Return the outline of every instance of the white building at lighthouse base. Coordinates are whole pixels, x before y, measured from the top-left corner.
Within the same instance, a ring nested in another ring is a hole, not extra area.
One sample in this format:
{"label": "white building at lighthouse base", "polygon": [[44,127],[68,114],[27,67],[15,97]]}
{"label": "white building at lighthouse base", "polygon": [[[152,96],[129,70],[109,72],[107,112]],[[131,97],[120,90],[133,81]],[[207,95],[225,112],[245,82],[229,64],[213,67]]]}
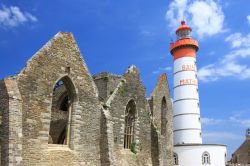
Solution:
{"label": "white building at lighthouse base", "polygon": [[205,166],[203,165],[210,166],[224,166],[226,165],[227,157],[227,150],[225,145],[215,144],[183,144],[178,145],[174,145],[174,158],[175,166]]}

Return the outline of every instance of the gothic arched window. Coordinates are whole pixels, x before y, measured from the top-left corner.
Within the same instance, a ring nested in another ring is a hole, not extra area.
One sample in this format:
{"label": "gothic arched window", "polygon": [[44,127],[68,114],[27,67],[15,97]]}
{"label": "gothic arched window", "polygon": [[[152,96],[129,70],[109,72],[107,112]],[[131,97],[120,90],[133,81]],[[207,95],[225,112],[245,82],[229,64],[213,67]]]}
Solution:
{"label": "gothic arched window", "polygon": [[175,152],[173,156],[174,158],[174,165],[178,165],[178,156]]}
{"label": "gothic arched window", "polygon": [[204,152],[202,155],[202,164],[210,164],[210,156],[208,152]]}
{"label": "gothic arched window", "polygon": [[69,143],[70,131],[71,117],[71,113],[73,108],[73,104],[75,97],[76,94],[74,86],[72,82],[68,76],[61,78],[56,84],[53,90],[52,104],[51,113],[51,117],[49,134],[49,138],[48,143],[51,144],[61,144],[68,145]]}
{"label": "gothic arched window", "polygon": [[136,116],[136,105],[134,101],[135,100],[130,100],[127,105],[126,107],[125,116],[125,120],[124,137],[124,147],[125,149],[129,149],[131,145],[134,141],[134,132]]}

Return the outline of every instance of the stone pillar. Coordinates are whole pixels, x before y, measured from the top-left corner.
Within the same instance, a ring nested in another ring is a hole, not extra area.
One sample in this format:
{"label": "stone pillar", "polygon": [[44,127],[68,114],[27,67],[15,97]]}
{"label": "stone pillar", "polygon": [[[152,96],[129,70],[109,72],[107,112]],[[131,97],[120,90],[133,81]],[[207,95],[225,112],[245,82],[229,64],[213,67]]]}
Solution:
{"label": "stone pillar", "polygon": [[1,155],[2,153],[1,161],[2,159],[1,164],[2,166],[13,165],[17,166],[22,165],[22,136],[23,138],[22,129],[22,104],[21,95],[20,95],[16,80],[14,77],[8,77],[0,82],[0,108],[3,114],[2,125],[2,142]]}
{"label": "stone pillar", "polygon": [[114,147],[113,132],[113,123],[112,118],[110,114],[108,109],[102,109],[101,127],[101,140],[100,138],[101,163],[102,166],[112,166],[116,165],[114,157],[114,153],[113,151]]}
{"label": "stone pillar", "polygon": [[68,120],[67,124],[66,133],[67,134],[66,137],[66,144],[69,145],[70,144],[70,140],[71,126],[71,122],[72,116],[71,118],[72,114],[72,103],[70,103],[70,105],[68,109]]}

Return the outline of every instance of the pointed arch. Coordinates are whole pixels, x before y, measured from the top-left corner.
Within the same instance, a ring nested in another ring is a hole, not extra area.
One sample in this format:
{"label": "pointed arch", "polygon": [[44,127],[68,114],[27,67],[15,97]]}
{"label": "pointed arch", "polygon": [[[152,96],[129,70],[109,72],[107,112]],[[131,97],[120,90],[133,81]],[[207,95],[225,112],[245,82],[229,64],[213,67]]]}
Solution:
{"label": "pointed arch", "polygon": [[73,104],[76,100],[76,90],[74,85],[72,81],[68,76],[63,76],[65,77],[60,78],[55,84],[53,88],[52,97],[51,119],[50,123],[49,134],[51,138],[48,142],[50,144],[60,144],[69,145],[70,136],[71,118],[72,111],[74,108],[74,104]]}
{"label": "pointed arch", "polygon": [[165,96],[162,98],[161,105],[161,135],[166,135],[167,125],[167,104]]}
{"label": "pointed arch", "polygon": [[131,145],[134,141],[135,133],[135,131],[136,114],[137,114],[136,108],[136,104],[134,100],[132,98],[128,103],[126,107],[125,114],[125,119],[124,136],[124,147],[125,149],[129,149]]}

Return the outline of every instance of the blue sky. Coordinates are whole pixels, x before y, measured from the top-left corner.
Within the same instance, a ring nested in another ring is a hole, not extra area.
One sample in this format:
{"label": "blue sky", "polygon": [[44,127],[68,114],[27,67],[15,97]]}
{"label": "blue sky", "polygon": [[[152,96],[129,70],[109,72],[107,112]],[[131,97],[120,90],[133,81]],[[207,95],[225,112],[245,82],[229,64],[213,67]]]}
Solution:
{"label": "blue sky", "polygon": [[59,31],[71,31],[74,35],[90,70],[92,74],[105,71],[121,74],[126,70],[129,65],[134,64],[140,69],[143,82],[147,88],[147,95],[151,92],[160,73],[167,72],[172,94],[173,80],[172,70],[173,60],[169,52],[169,42],[175,38],[175,31],[183,17],[193,29],[193,37],[199,40],[200,48],[197,56],[201,110],[202,119],[203,139],[204,143],[219,143],[228,145],[229,155],[244,141],[245,129],[250,126],[250,81],[250,6],[246,0],[175,0],[171,1],[137,0],[120,1],[116,0],[57,0],[51,1],[45,0],[41,1],[19,0],[1,0],[0,5],[0,50],[1,54],[0,69],[0,78],[15,74],[23,68],[27,60],[53,36]]}

